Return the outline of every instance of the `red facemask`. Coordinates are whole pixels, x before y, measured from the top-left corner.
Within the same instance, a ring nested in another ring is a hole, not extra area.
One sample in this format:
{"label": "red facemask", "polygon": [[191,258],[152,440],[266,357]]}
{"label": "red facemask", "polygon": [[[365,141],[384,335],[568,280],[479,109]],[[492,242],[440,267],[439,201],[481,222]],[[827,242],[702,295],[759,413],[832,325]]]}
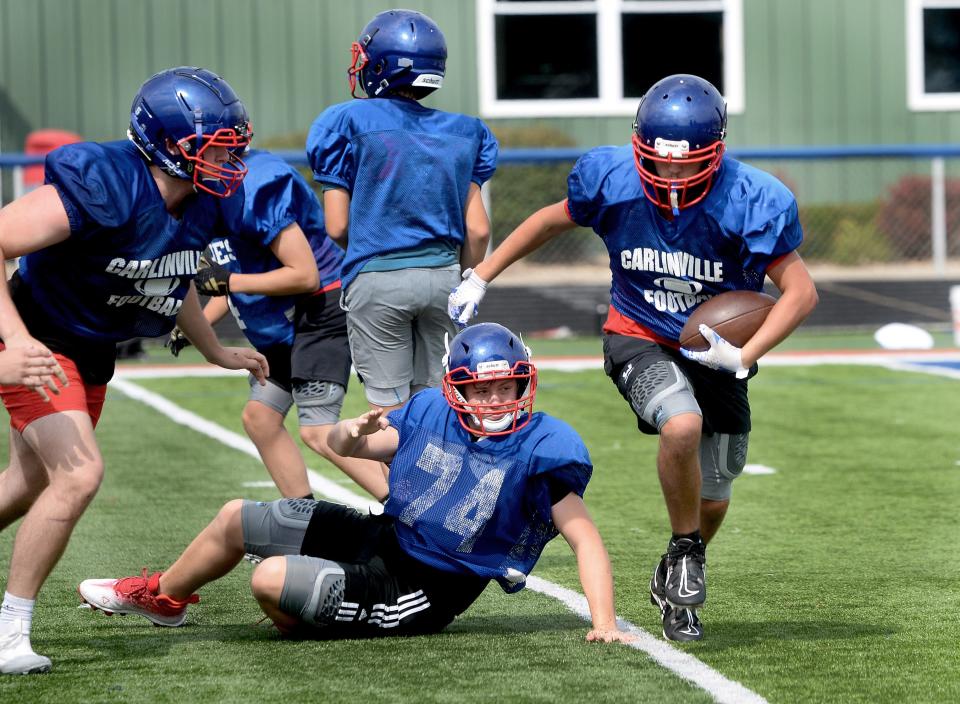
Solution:
{"label": "red facemask", "polygon": [[[248,125],[242,133],[232,128],[221,128],[211,135],[202,135],[200,148],[194,149],[198,140],[195,135],[179,140],[177,146],[185,160],[192,165],[193,181],[195,188],[218,197],[226,198],[234,193],[248,172],[243,161],[236,155],[249,145],[253,130]],[[228,149],[228,159],[222,165],[205,159],[204,154],[212,147],[222,147]]]}
{"label": "red facemask", "polygon": [[[634,133],[633,140],[635,165],[641,179],[646,197],[660,208],[671,210],[676,215],[680,210],[694,205],[702,200],[709,191],[714,176],[720,165],[725,149],[725,144],[720,140],[703,148],[690,151],[686,142],[678,143],[663,142],[658,139],[654,148],[644,144],[638,135]],[[700,165],[700,170],[691,177],[670,179],[661,176],[651,169],[647,169],[646,163],[661,164],[679,163]]]}
{"label": "red facemask", "polygon": [[[459,367],[448,372],[442,380],[442,391],[449,405],[457,411],[458,418],[463,428],[473,434],[483,436],[494,436],[505,435],[516,431],[528,424],[531,418],[537,383],[536,368],[529,362],[519,361],[509,370],[486,372],[472,372],[465,367]],[[523,390],[516,400],[494,403],[468,403],[459,388],[466,385],[480,382],[508,380],[514,378]],[[476,425],[468,424],[468,416],[476,420]]]}

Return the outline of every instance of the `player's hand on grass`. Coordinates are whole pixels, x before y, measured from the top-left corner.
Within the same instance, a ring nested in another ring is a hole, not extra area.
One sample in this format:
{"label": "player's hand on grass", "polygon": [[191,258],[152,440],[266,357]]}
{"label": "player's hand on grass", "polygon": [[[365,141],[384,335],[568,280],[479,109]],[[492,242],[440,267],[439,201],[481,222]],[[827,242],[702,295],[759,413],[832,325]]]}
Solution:
{"label": "player's hand on grass", "polygon": [[165,341],[164,346],[169,348],[170,352],[174,357],[178,357],[181,351],[192,344],[183,332],[178,326],[175,326],[171,332],[167,340]]}
{"label": "player's hand on grass", "polygon": [[461,328],[466,326],[470,320],[475,315],[479,305],[485,294],[488,283],[478,276],[471,268],[466,268],[462,274],[463,282],[451,292],[448,298],[448,314],[452,321]]}
{"label": "player's hand on grass", "polygon": [[226,296],[229,292],[229,280],[231,273],[227,268],[208,259],[204,254],[200,259],[196,276],[194,282],[198,292],[208,296]]}
{"label": "player's hand on grass", "polygon": [[360,436],[371,435],[381,430],[385,429],[389,426],[389,422],[383,415],[384,412],[382,408],[375,408],[354,419],[349,428],[349,435],[353,438],[359,438]]}
{"label": "player's hand on grass", "polygon": [[266,357],[252,348],[242,347],[223,347],[221,352],[208,361],[227,369],[245,369],[255,376],[261,385],[266,385],[266,379],[269,375],[269,367]]}
{"label": "player's hand on grass", "polygon": [[725,371],[733,373],[740,379],[745,378],[748,374],[749,370],[743,367],[741,349],[731,344],[706,324],[701,324],[698,329],[700,333],[710,345],[709,349],[702,351],[695,351],[684,348],[680,349],[681,354],[688,359],[695,361],[712,369]]}
{"label": "player's hand on grass", "polygon": [[637,640],[637,635],[626,631],[622,631],[615,627],[599,629],[595,628],[589,631],[586,637],[587,642],[599,642],[610,643],[614,642],[629,643]]}
{"label": "player's hand on grass", "polygon": [[10,337],[7,341],[6,349],[0,353],[0,384],[23,385],[33,390],[41,396],[44,401],[49,401],[48,390],[56,395],[61,392],[55,381],[58,379],[62,387],[68,386],[68,380],[59,363],[47,347],[28,335],[18,337]]}

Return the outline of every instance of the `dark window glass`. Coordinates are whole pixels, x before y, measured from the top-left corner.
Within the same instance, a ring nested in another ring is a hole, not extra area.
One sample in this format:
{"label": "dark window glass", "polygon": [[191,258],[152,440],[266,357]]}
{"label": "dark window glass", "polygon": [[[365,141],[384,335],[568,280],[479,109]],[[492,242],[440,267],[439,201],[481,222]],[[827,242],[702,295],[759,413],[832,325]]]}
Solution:
{"label": "dark window glass", "polygon": [[622,15],[623,96],[640,98],[654,82],[666,76],[678,73],[694,74],[709,81],[723,94],[723,12],[707,12],[703,13],[631,13]]}
{"label": "dark window glass", "polygon": [[924,9],[923,14],[924,38],[924,89],[926,93],[951,93],[960,92],[960,9]]}
{"label": "dark window glass", "polygon": [[497,98],[502,99],[562,99],[598,97],[597,40],[596,14],[577,14],[573,15],[500,15],[496,17],[497,76]]}

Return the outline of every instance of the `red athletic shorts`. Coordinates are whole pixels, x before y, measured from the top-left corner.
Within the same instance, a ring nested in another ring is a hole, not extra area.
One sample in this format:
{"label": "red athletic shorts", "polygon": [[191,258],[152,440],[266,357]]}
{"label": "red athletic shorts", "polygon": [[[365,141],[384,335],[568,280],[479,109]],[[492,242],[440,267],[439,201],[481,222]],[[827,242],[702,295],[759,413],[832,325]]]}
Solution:
{"label": "red athletic shorts", "polygon": [[[95,428],[101,414],[107,389],[107,385],[93,385],[84,383],[74,362],[61,354],[55,353],[55,357],[60,364],[69,381],[69,385],[61,389],[59,379],[54,379],[61,393],[55,394],[47,388],[47,394],[51,400],[46,403],[37,392],[22,385],[0,385],[0,396],[10,415],[11,426],[20,433],[34,420],[56,413],[76,410],[85,411],[90,417]],[[4,349],[4,345],[0,342],[0,350]]]}

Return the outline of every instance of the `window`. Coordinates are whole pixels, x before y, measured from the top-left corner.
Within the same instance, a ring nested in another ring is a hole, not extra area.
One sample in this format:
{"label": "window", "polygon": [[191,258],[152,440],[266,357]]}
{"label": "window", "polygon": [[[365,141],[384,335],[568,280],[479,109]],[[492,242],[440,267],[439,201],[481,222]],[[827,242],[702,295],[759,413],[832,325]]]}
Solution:
{"label": "window", "polygon": [[907,42],[908,104],[910,109],[918,111],[955,110],[960,108],[960,0],[907,0]]}
{"label": "window", "polygon": [[742,22],[742,0],[477,0],[479,39],[479,73],[481,113],[486,117],[528,117],[633,115],[639,99],[654,81],[672,73],[692,73],[710,80],[726,97],[730,113],[742,112],[744,96]]}

